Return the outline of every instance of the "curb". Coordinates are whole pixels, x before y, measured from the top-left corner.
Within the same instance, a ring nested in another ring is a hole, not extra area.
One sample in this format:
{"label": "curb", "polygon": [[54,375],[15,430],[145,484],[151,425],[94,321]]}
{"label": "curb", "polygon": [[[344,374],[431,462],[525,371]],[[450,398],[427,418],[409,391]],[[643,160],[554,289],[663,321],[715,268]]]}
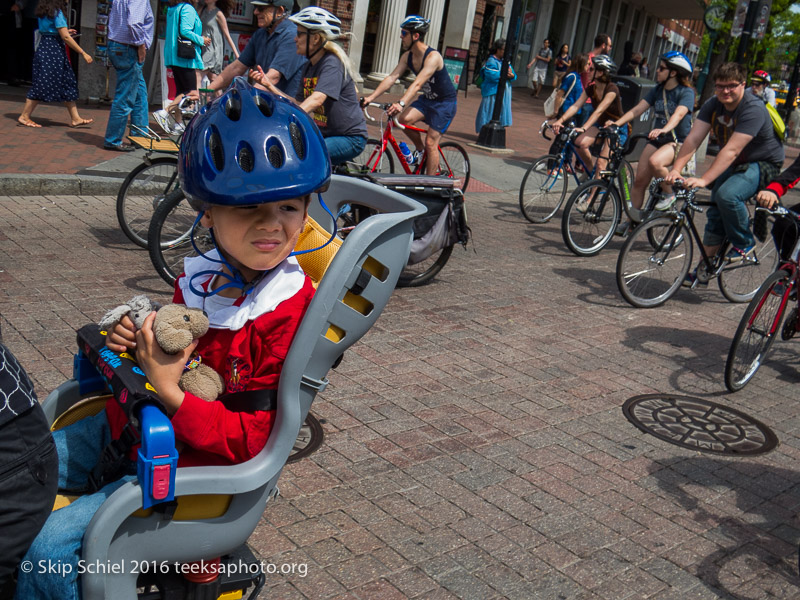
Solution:
{"label": "curb", "polygon": [[120,173],[120,177],[107,177],[86,175],[50,174],[45,175],[35,174],[28,175],[20,174],[0,174],[0,196],[36,196],[59,195],[107,195],[116,196],[126,173]]}

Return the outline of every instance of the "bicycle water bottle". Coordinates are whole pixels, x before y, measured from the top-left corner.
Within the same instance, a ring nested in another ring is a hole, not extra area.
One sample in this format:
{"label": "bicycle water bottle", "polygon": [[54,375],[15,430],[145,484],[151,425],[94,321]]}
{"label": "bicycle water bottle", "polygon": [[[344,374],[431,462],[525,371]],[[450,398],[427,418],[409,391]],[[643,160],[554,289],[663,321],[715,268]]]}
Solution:
{"label": "bicycle water bottle", "polygon": [[406,162],[409,166],[412,166],[414,161],[412,152],[411,151],[405,142],[400,142],[399,145],[403,156]]}

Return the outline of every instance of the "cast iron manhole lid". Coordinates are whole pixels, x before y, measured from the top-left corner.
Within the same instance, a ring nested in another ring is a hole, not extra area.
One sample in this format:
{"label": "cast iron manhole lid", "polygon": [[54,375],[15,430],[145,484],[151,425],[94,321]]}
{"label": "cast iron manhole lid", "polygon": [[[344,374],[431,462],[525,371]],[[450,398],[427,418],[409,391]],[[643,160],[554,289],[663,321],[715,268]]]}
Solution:
{"label": "cast iron manhole lid", "polygon": [[746,414],[719,404],[698,398],[665,394],[650,394],[632,397],[621,407],[627,419],[642,431],[672,444],[691,450],[728,455],[747,456],[767,453],[778,445],[778,438],[767,426]]}

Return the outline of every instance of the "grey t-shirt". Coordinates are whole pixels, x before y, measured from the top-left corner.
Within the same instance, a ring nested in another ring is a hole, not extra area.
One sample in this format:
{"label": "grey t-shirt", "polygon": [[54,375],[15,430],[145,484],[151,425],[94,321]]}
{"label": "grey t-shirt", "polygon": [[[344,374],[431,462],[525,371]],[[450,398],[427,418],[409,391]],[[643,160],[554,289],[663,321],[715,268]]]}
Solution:
{"label": "grey t-shirt", "polygon": [[250,69],[260,65],[265,73],[270,69],[275,69],[281,74],[281,78],[276,88],[290,96],[294,96],[299,88],[302,68],[306,62],[306,57],[297,54],[294,41],[297,31],[296,25],[284,18],[270,35],[265,28],[259,28],[241,53],[238,60]]}
{"label": "grey t-shirt", "polygon": [[[536,55],[546,58],[552,58],[552,49],[548,47],[549,48],[542,47]],[[533,69],[538,69],[547,68],[550,62],[539,59],[537,59]]]}
{"label": "grey t-shirt", "polygon": [[339,136],[367,136],[365,116],[359,105],[355,86],[338,57],[332,53],[326,53],[316,65],[307,62],[302,78],[300,89],[295,97],[300,103],[316,91],[324,93],[327,97],[323,104],[310,115],[324,137]]}
{"label": "grey t-shirt", "polygon": [[752,140],[748,143],[734,161],[733,165],[763,161],[781,165],[785,156],[783,147],[774,131],[771,119],[763,101],[751,94],[745,93],[741,101],[733,112],[726,111],[724,106],[716,97],[712,97],[702,105],[697,118],[704,122],[709,123],[721,147],[727,144],[733,133],[742,133],[753,136]]}
{"label": "grey t-shirt", "polygon": [[[674,130],[677,140],[683,143],[691,128],[691,115],[694,107],[695,93],[693,89],[689,87],[679,85],[671,90],[666,90],[667,109],[671,117],[679,106],[685,106],[689,112],[679,123]],[[660,129],[664,127],[668,120],[664,105],[663,85],[658,85],[650,90],[644,99],[648,104],[654,108],[655,114],[653,129]]]}

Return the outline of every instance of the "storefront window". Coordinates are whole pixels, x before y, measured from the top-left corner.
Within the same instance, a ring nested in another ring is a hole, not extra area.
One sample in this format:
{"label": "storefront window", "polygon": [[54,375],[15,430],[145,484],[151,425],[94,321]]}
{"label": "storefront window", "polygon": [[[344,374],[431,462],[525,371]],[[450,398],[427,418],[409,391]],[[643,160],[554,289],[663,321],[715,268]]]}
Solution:
{"label": "storefront window", "polygon": [[583,0],[579,10],[574,43],[573,53],[586,52],[592,49],[593,40],[587,40],[587,36],[590,19],[595,7],[595,0]]}

